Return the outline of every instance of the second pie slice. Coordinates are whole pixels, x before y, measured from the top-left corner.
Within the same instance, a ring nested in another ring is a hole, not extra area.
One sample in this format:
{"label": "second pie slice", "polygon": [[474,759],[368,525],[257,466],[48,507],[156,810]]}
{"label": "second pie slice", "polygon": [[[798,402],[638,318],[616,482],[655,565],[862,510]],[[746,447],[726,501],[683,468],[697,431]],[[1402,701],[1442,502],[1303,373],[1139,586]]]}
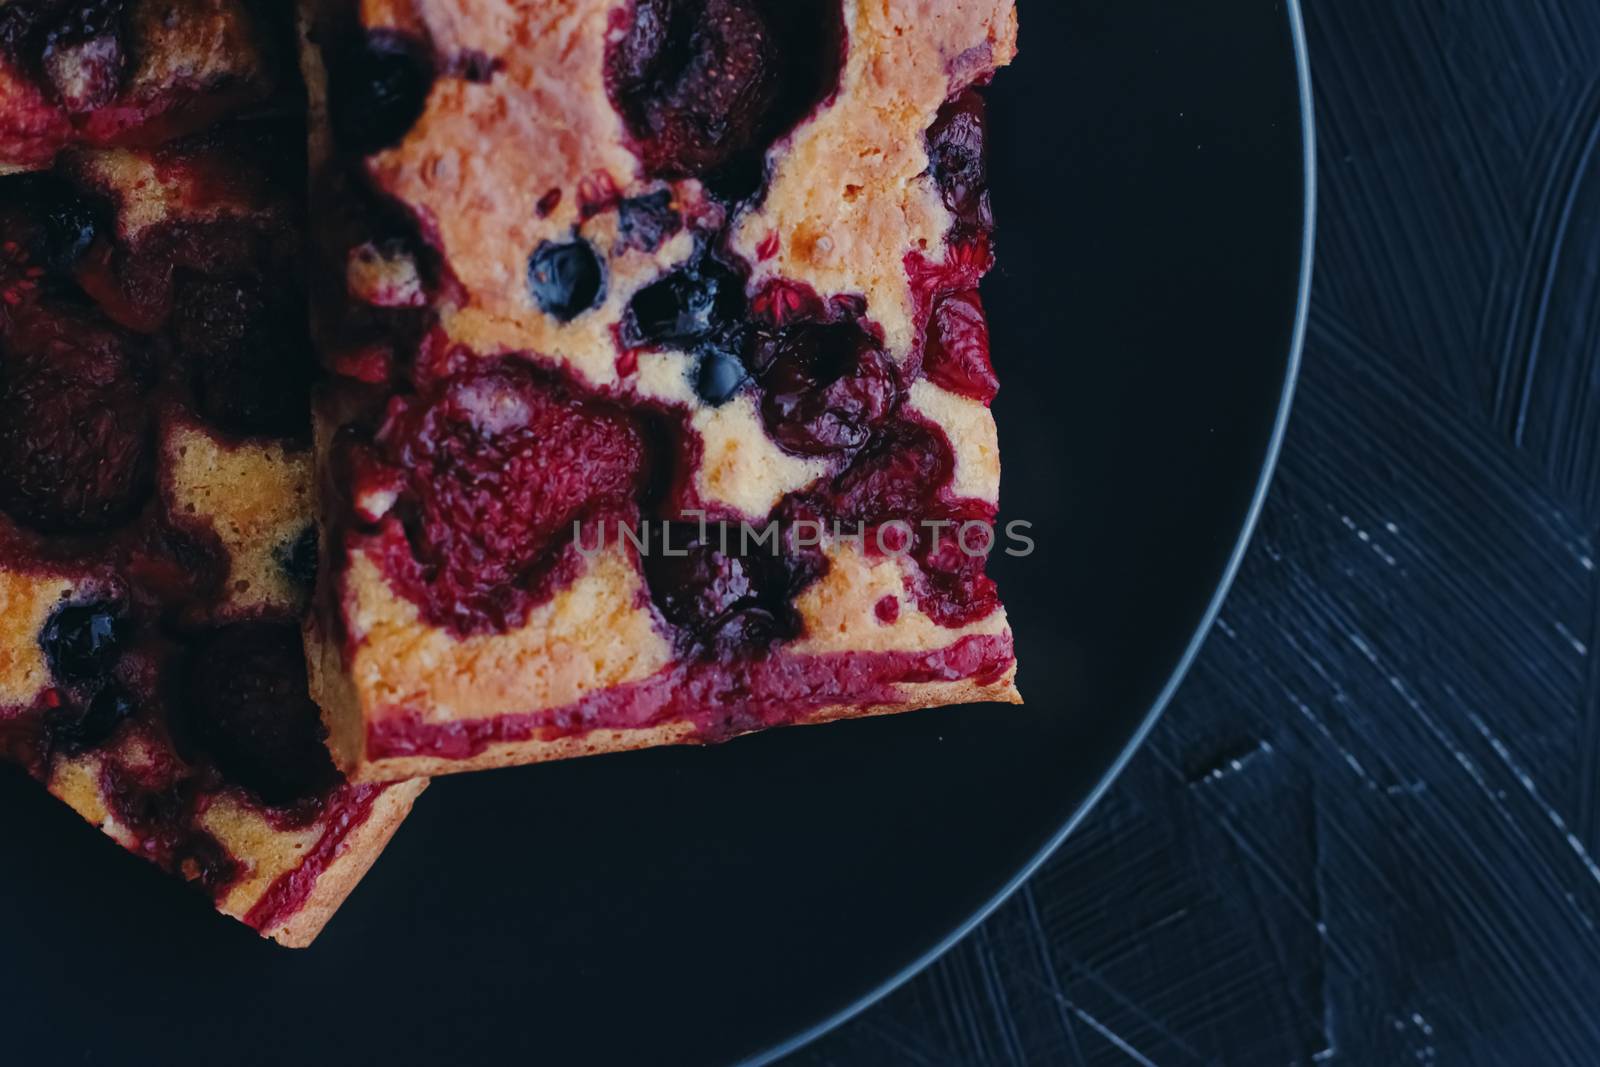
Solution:
{"label": "second pie slice", "polygon": [[997,389],[978,283],[993,261],[981,86],[1015,54],[1012,0],[583,0],[531,5],[502,0],[310,0],[303,9],[304,64],[313,99],[313,194],[321,239],[316,332],[337,383],[320,400],[316,428],[324,556],[319,601],[307,634],[313,694],[324,709],[337,762],[356,781],[388,780],[663,744],[713,741],[758,729],[978,701],[1018,701],[1011,634],[985,561],[1006,539],[996,524],[1000,468],[991,403]]}

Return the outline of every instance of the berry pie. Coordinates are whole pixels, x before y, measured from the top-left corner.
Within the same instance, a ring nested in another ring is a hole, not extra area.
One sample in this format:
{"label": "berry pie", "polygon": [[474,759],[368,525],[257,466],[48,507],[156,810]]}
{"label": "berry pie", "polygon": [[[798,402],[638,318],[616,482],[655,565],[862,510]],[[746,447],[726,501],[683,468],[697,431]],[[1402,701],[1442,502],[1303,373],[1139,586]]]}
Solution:
{"label": "berry pie", "polygon": [[225,0],[133,0],[108,2],[12,0],[0,7],[0,164],[13,173],[0,178],[0,721],[0,757],[17,764],[117,842],[206,891],[218,909],[286,945],[307,945],[381,851],[423,784],[348,785],[335,770],[308,687],[299,622],[317,567],[308,395],[314,366],[297,268],[303,223],[304,128],[297,91],[274,103],[252,5]]}
{"label": "berry pie", "polygon": [[314,407],[323,573],[307,634],[311,681],[338,765],[355,781],[373,782],[673,743],[709,742],[760,729],[976,701],[1017,702],[1012,635],[985,562],[995,545],[1000,470],[991,404],[997,388],[978,283],[993,262],[982,87],[1016,52],[1014,0],[303,0],[302,59],[312,118],[314,332],[333,380]]}

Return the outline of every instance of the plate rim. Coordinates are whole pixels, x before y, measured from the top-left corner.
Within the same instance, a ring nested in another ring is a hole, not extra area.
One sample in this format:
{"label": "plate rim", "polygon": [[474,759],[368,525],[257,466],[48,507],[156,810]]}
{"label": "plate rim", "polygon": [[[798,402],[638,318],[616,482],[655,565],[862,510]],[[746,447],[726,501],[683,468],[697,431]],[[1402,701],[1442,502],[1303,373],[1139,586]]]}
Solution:
{"label": "plate rim", "polygon": [[1218,584],[1190,640],[1168,680],[1145,713],[1139,725],[1095,787],[1055,834],[987,901],[924,953],[844,1008],[742,1062],[740,1067],[764,1067],[801,1049],[871,1008],[938,960],[968,936],[1028,881],[1097,806],[1148,738],[1188,674],[1210,634],[1236,578],[1257,527],[1279,461],[1300,374],[1308,326],[1316,240],[1318,195],[1315,107],[1302,0],[1284,0],[1295,61],[1302,145],[1303,219],[1297,301],[1283,385],[1264,462],[1240,531]]}

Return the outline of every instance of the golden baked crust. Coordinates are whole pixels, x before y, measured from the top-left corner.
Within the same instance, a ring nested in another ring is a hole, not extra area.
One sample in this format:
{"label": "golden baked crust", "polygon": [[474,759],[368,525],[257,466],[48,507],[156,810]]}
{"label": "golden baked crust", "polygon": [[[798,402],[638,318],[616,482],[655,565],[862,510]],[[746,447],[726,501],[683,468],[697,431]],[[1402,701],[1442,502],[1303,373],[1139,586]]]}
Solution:
{"label": "golden baked crust", "polygon": [[[548,580],[549,556],[504,587],[514,607],[489,621],[458,601],[440,605],[424,588],[446,564],[425,512],[452,473],[406,469],[424,445],[404,440],[400,422],[466,383],[530,364],[580,400],[666,420],[680,445],[672,501],[654,500],[631,518],[762,522],[792,516],[847,481],[896,434],[937,438],[950,457],[929,502],[952,528],[976,517],[993,527],[1001,471],[989,398],[922,370],[934,306],[950,292],[971,290],[989,263],[988,224],[955,200],[929,151],[930,131],[1016,52],[1013,0],[840,0],[837,84],[765,147],[764,180],[755,192],[730,193],[720,173],[675,173],[648,162],[638,127],[620,102],[617,59],[642,2],[735,26],[782,18],[768,0],[569,0],[532,6],[504,0],[302,0],[302,66],[311,100],[313,176],[325,222],[324,274],[346,299],[317,323],[328,365],[359,383],[318,410],[319,503],[329,558],[307,640],[312,682],[339,766],[357,781],[379,781],[665,744],[718,740],[764,726],[815,722],[975,700],[1018,701],[1006,614],[972,576],[941,602],[928,589],[949,577],[920,540],[916,555],[876,552],[832,531],[816,547],[817,571],[782,609],[792,629],[767,653],[726,665],[667,616],[642,554],[614,544],[593,557],[566,555]],[[847,450],[796,443],[771,429],[774,404],[761,368],[732,396],[706,397],[707,340],[642,336],[638,308],[664,283],[719,271],[739,276],[738,321],[783,343],[794,322],[849,326],[894,367],[896,422]],[[361,114],[362,77],[376,73],[422,88],[393,131],[386,111],[358,130],[341,130],[340,115]],[[600,276],[569,308],[540,256],[574,250],[568,267]],[[709,704],[765,708],[758,720],[662,702],[661,688],[705,689]],[[716,670],[730,671],[720,691],[740,694],[757,676],[786,689],[783,698],[713,696]],[[722,77],[737,78],[741,41],[721,41]],[[638,237],[646,204],[669,220],[652,240]],[[498,383],[494,410],[524,410],[511,385]],[[805,7],[827,22],[830,0]],[[481,515],[494,499],[458,511]]]}

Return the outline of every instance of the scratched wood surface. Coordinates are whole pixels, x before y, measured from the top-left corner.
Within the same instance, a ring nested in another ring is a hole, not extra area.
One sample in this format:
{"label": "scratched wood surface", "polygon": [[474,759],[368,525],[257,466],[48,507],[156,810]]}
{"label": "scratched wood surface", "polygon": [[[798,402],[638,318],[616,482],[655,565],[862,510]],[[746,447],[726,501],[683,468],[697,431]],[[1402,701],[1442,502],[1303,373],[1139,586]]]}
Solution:
{"label": "scratched wood surface", "polygon": [[1202,657],[1161,727],[1105,802],[1035,880],[959,948],[898,993],[790,1060],[791,1064],[1600,1064],[1600,664],[1600,579],[1595,566],[1600,494],[1600,4],[1592,0],[1307,0],[1319,116],[1322,192],[1316,290],[1303,381],[1280,473],[1248,562]]}

